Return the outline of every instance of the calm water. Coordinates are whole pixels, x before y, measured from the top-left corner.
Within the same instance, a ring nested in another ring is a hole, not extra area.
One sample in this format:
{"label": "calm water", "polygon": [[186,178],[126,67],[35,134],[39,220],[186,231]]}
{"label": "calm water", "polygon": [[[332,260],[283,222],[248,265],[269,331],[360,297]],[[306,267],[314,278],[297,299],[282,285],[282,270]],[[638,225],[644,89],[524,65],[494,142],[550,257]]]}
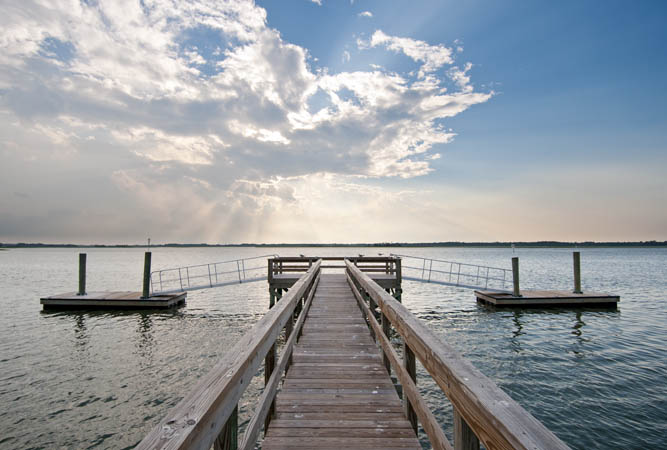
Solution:
{"label": "calm water", "polygon": [[[0,334],[0,448],[125,448],[134,446],[144,435],[268,308],[267,283],[263,282],[189,293],[186,307],[171,312],[95,313],[88,312],[42,313],[38,297],[77,289],[77,250],[29,250],[0,251],[0,278],[3,291]],[[582,287],[621,294],[619,311],[581,310],[526,310],[490,311],[476,304],[471,290],[404,282],[404,304],[447,342],[459,350],[497,384],[573,448],[661,448],[667,443],[667,249],[582,249]],[[88,249],[88,290],[141,290],[142,250]],[[282,256],[317,253],[329,255],[390,253],[391,249],[214,249],[153,249],[154,268],[211,262],[276,252]],[[522,288],[571,288],[571,249],[520,249]],[[510,267],[511,249],[396,249],[401,253],[504,267]],[[420,388],[442,422],[449,427],[452,409],[426,377],[419,377]],[[258,392],[259,380],[243,399],[242,419]]]}

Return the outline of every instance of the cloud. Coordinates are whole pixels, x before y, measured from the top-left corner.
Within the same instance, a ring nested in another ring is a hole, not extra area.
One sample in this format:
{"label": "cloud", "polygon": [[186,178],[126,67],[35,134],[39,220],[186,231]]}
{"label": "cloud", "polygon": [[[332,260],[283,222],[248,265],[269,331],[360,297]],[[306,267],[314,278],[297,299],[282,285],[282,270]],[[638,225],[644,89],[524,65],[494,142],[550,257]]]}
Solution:
{"label": "cloud", "polygon": [[414,61],[423,63],[419,71],[419,75],[422,79],[429,73],[433,72],[447,64],[452,64],[454,61],[452,56],[453,50],[441,44],[435,45],[430,45],[424,41],[401,37],[389,36],[380,30],[376,30],[372,36],[369,42],[359,42],[361,48],[370,47],[384,46],[390,50],[402,53],[414,60]]}
{"label": "cloud", "polygon": [[363,17],[372,18],[373,16],[373,14],[369,11],[363,11],[358,14],[358,17]]}
{"label": "cloud", "polygon": [[311,2],[316,4],[320,6],[322,6],[322,0],[310,0]]}
{"label": "cloud", "polygon": [[[324,176],[341,178],[354,185],[354,180],[416,177],[431,172],[437,148],[453,139],[454,133],[444,128],[442,121],[491,98],[492,92],[476,92],[469,78],[470,64],[457,68],[450,48],[407,38],[392,37],[378,30],[360,49],[376,47],[407,55],[421,65],[417,79],[409,73],[393,73],[373,64],[369,71],[333,72],[312,67],[315,60],[308,50],[284,40],[279,32],[267,26],[266,11],[249,0],[171,2],[166,0],[77,2],[55,0],[49,4],[21,2],[8,7],[0,18],[0,150],[4,190],[28,195],[0,201],[0,214],[16,225],[52,211],[62,228],[33,230],[63,239],[87,235],[80,227],[66,227],[68,214],[59,214],[73,206],[88,218],[88,224],[113,237],[133,232],[131,225],[108,219],[115,211],[126,210],[138,228],[169,226],[174,240],[212,239],[227,226],[245,224],[245,230],[283,205],[304,207],[305,184]],[[83,177],[104,202],[77,189]],[[446,65],[452,66],[442,75],[438,71]],[[350,54],[346,50],[342,59],[349,62]]]}

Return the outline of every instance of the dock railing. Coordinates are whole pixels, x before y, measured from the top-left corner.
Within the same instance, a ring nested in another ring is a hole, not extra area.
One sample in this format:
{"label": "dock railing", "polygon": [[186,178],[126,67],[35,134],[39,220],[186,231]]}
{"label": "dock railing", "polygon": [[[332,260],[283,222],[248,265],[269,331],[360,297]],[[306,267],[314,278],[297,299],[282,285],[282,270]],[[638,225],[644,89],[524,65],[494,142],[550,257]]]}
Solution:
{"label": "dock railing", "polygon": [[388,274],[397,276],[400,281],[401,270],[400,259],[390,256],[365,256],[361,255],[357,257],[310,257],[306,256],[290,257],[280,257],[276,256],[268,259],[268,279],[270,284],[273,276],[292,273],[305,272],[312,265],[314,261],[322,260],[321,269],[345,269],[345,259],[351,261],[360,268],[364,272]]}
{"label": "dock railing", "polygon": [[509,292],[512,288],[512,270],[503,268],[450,261],[406,255],[392,254],[390,255],[403,260],[403,279],[407,280],[477,289],[490,289]]}
{"label": "dock railing", "polygon": [[[185,396],[138,445],[136,449],[211,449],[253,449],[263,426],[265,431],[274,413],[274,403],[280,381],[289,366],[293,349],[300,333],[320,278],[321,260],[316,260],[278,303],[242,337],[213,369],[198,382],[192,391]],[[264,360],[265,387],[252,418],[246,428],[241,443],[238,447],[238,402]],[[277,362],[277,340],[284,328],[286,341]]]}
{"label": "dock railing", "polygon": [[278,255],[273,254],[247,258],[172,268],[153,271],[150,276],[151,293],[156,294],[164,294],[183,291],[209,288],[266,280],[265,267],[261,261]]}
{"label": "dock railing", "polygon": [[[389,372],[393,369],[402,386],[405,412],[415,431],[420,422],[434,449],[480,449],[480,440],[487,449],[568,449],[566,445],[542,424],[451,347],[443,342],[404,307],[350,261],[345,261],[348,281],[376,340],[382,348],[384,364]],[[416,357],[452,404],[454,413],[453,446],[447,439],[440,425],[421,396],[416,385]],[[392,327],[401,336],[403,343],[403,359],[401,359],[389,340]],[[376,317],[378,307],[380,323]]]}

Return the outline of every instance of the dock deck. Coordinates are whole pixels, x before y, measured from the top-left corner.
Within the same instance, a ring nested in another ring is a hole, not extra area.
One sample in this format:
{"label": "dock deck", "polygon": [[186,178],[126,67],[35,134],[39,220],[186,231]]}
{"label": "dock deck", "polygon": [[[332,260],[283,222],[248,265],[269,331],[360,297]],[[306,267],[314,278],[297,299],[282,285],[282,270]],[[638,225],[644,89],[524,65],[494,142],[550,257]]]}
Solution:
{"label": "dock deck", "polygon": [[519,297],[515,296],[511,293],[488,291],[475,291],[475,296],[479,302],[498,307],[506,306],[511,307],[553,307],[558,306],[577,307],[610,307],[615,308],[620,300],[620,296],[603,293],[591,292],[575,293],[571,291],[543,290],[522,290]]}
{"label": "dock deck", "polygon": [[262,445],[262,449],[271,450],[293,448],[327,448],[334,449],[360,447],[369,448],[421,448],[409,421],[405,418],[401,401],[383,364],[381,353],[371,337],[368,327],[344,275],[323,273],[304,324],[301,338],[295,346],[290,367],[276,401],[276,416],[271,421]]}
{"label": "dock deck", "polygon": [[[385,289],[366,272],[376,271],[387,274],[395,268],[400,281],[400,264],[377,267],[378,260],[364,261],[359,257],[343,258],[344,274],[322,273],[324,258],[304,258],[308,266],[299,279],[284,293],[272,284],[276,260],[269,265],[270,309],[223,357],[142,440],[136,448],[140,450],[203,448],[254,450],[259,445],[264,449],[363,449],[422,448],[415,432],[422,429],[433,449],[441,450],[486,448],[552,450],[566,450],[567,446],[450,346],[444,342],[398,301],[400,286]],[[417,387],[417,361],[452,405],[452,446],[441,424]],[[239,432],[239,407],[243,394],[262,366],[265,386],[240,437]],[[291,266],[296,258],[278,261],[278,274],[301,269]],[[389,373],[394,373],[401,385],[402,401],[397,393]],[[396,339],[401,339],[402,355],[395,348]]]}
{"label": "dock deck", "polygon": [[90,292],[83,295],[79,295],[75,292],[62,294],[41,298],[40,301],[44,309],[156,309],[161,309],[174,307],[184,303],[186,296],[186,292],[181,292],[170,294],[163,294],[142,298],[142,292],[124,291],[100,291],[98,292]]}

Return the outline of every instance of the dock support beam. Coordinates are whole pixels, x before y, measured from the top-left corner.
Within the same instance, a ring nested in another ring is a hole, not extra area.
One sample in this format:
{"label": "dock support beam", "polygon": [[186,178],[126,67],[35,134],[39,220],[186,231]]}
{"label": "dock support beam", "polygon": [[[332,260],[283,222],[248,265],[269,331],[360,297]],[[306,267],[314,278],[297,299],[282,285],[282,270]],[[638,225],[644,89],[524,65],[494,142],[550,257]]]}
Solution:
{"label": "dock support beam", "polygon": [[580,260],[580,252],[573,252],[573,259],[574,281],[574,293],[578,294],[582,294],[581,285]]}
{"label": "dock support beam", "polygon": [[149,298],[150,292],[150,284],[151,262],[151,252],[145,252],[144,267],[143,277],[143,281],[142,298]]}
{"label": "dock support beam", "polygon": [[519,257],[512,257],[512,263],[513,285],[513,295],[516,297],[521,297],[520,291],[519,278]]}
{"label": "dock support beam", "polygon": [[79,286],[78,290],[77,295],[86,295],[86,263],[87,255],[84,253],[79,253]]}

